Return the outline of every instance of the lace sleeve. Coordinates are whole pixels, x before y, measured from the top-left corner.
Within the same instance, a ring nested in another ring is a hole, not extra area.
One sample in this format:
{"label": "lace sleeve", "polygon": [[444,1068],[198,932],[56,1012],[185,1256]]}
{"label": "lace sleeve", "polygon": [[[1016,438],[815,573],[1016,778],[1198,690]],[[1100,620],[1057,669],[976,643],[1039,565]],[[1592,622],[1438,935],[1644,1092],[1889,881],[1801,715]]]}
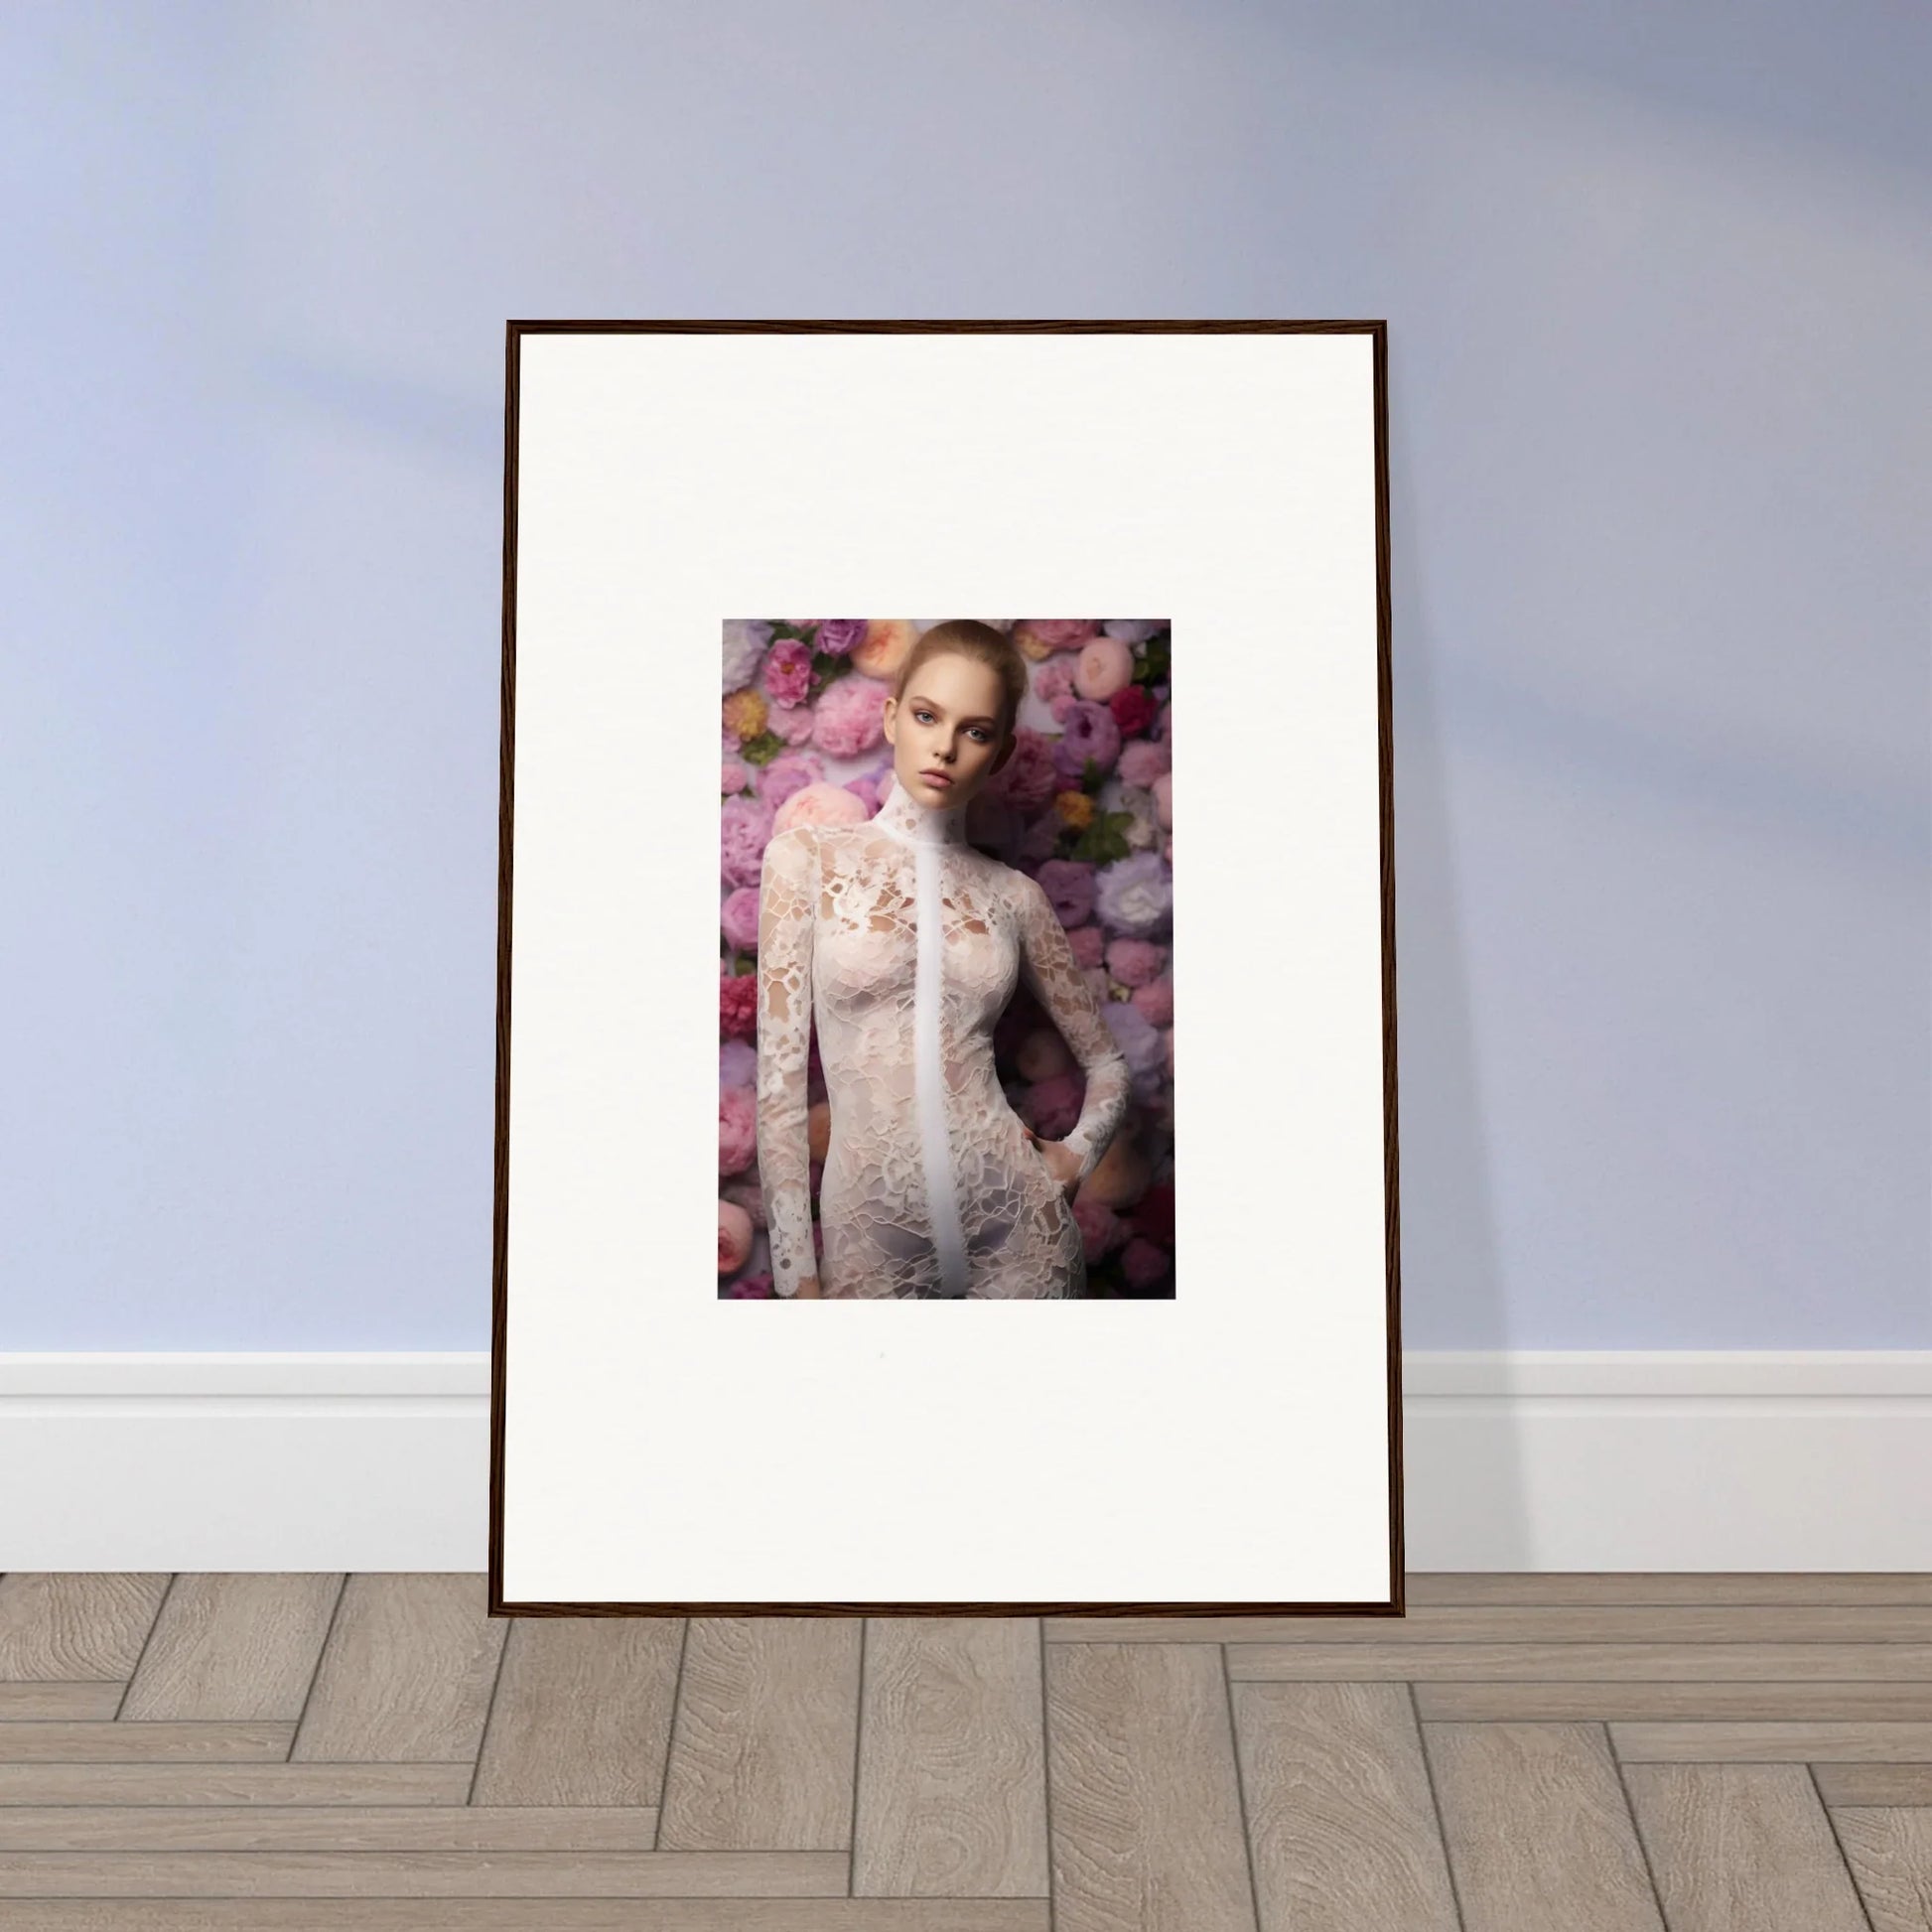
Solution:
{"label": "lace sleeve", "polygon": [[796,827],[772,837],[763,853],[759,904],[758,998],[757,1150],[775,1295],[790,1298],[803,1278],[816,1273],[810,1197],[807,1114],[807,1066],[812,1015],[812,955],[818,882],[818,854],[811,827]]}
{"label": "lace sleeve", "polygon": [[1021,919],[1022,967],[1026,982],[1062,1035],[1085,1074],[1085,1094],[1080,1118],[1063,1143],[1081,1157],[1079,1179],[1083,1181],[1102,1158],[1122,1123],[1129,1099],[1130,1071],[1073,953],[1052,904],[1037,881],[1022,874]]}

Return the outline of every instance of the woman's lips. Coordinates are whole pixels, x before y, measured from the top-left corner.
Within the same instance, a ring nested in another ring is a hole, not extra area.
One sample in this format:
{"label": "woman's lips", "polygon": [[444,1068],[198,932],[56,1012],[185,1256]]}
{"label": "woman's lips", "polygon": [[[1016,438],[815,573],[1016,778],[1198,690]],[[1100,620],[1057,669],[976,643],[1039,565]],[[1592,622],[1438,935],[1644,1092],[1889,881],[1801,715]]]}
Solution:
{"label": "woman's lips", "polygon": [[933,770],[925,770],[920,775],[929,783],[941,786],[950,786],[952,780],[948,774]]}

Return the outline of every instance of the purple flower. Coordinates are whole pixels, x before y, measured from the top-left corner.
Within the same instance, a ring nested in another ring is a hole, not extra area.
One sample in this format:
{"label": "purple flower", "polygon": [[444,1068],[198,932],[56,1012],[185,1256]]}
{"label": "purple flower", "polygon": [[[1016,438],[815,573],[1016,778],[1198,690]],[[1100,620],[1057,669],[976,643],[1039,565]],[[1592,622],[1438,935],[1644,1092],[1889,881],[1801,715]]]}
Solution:
{"label": "purple flower", "polygon": [[772,1276],[767,1273],[760,1273],[739,1277],[728,1283],[721,1293],[722,1299],[773,1299]]}
{"label": "purple flower", "polygon": [[1143,937],[1163,930],[1172,913],[1172,870],[1158,851],[1136,851],[1098,871],[1095,881],[1100,922],[1116,931]]}
{"label": "purple flower", "polygon": [[1094,907],[1095,868],[1089,861],[1049,859],[1040,865],[1036,877],[1063,928],[1078,925],[1088,918]]}
{"label": "purple flower", "polygon": [[758,672],[759,665],[771,633],[771,624],[764,621],[727,621],[724,624],[723,659],[723,691],[728,693],[751,686]]}
{"label": "purple flower", "polygon": [[1069,707],[1063,721],[1062,734],[1055,752],[1055,764],[1066,777],[1079,779],[1089,758],[1103,770],[1111,768],[1120,753],[1121,737],[1118,727],[1107,705],[1079,699]]}
{"label": "purple flower", "polygon": [[723,1087],[751,1088],[756,1085],[758,1059],[756,1047],[746,1039],[731,1039],[720,1044],[720,1082]]}
{"label": "purple flower", "polygon": [[763,767],[757,781],[759,797],[775,812],[794,794],[824,776],[823,761],[815,754],[791,752],[780,755]]}
{"label": "purple flower", "polygon": [[845,655],[864,639],[868,623],[867,620],[821,620],[814,639],[819,650],[833,655]]}
{"label": "purple flower", "polygon": [[1102,627],[1106,634],[1133,645],[1146,642],[1166,626],[1166,620],[1110,620],[1103,621]]}
{"label": "purple flower", "polygon": [[1130,1002],[1109,1001],[1102,1006],[1102,1016],[1131,1070],[1136,1090],[1145,1097],[1146,1089],[1163,1075],[1166,1069],[1166,1041],[1164,1033]]}
{"label": "purple flower", "polygon": [[721,926],[724,937],[736,951],[756,951],[759,936],[759,898],[758,891],[751,887],[739,887],[728,895],[721,907]]}

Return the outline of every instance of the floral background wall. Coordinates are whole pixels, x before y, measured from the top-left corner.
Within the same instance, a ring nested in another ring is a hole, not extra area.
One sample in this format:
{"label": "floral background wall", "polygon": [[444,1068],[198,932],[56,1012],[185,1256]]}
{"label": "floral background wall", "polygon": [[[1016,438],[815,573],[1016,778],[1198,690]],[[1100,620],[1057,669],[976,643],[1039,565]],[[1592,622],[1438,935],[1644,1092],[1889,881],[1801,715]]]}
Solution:
{"label": "floral background wall", "polygon": [[[1087,1254],[1090,1297],[1158,1299],[1174,1295],[1172,914],[1171,625],[1167,620],[985,620],[1012,634],[1032,669],[1015,755],[967,809],[970,842],[1036,879],[1047,892],[1133,1072],[1133,1099],[1119,1135],[1073,1199]],[[724,623],[720,948],[719,1295],[749,1300],[772,1295],[756,1154],[757,932],[761,855],[773,834],[799,822],[856,823],[875,814],[892,769],[882,713],[895,674],[914,639],[936,620],[755,620]],[[994,1036],[996,1067],[1016,1111],[1046,1139],[1065,1135],[1079,1114],[1085,1085],[1076,1061],[1023,983]],[[829,1111],[814,1037],[808,1085],[814,1203],[829,1133]]]}

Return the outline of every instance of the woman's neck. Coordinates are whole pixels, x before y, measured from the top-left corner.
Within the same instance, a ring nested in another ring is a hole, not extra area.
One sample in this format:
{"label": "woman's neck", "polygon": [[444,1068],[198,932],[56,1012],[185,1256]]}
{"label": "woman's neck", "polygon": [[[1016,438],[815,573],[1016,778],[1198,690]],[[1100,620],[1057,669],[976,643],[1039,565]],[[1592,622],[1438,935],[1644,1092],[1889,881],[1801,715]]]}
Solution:
{"label": "woman's neck", "polygon": [[930,807],[922,804],[900,785],[894,773],[879,810],[871,822],[881,830],[906,842],[964,846],[967,842],[965,832],[966,806]]}

